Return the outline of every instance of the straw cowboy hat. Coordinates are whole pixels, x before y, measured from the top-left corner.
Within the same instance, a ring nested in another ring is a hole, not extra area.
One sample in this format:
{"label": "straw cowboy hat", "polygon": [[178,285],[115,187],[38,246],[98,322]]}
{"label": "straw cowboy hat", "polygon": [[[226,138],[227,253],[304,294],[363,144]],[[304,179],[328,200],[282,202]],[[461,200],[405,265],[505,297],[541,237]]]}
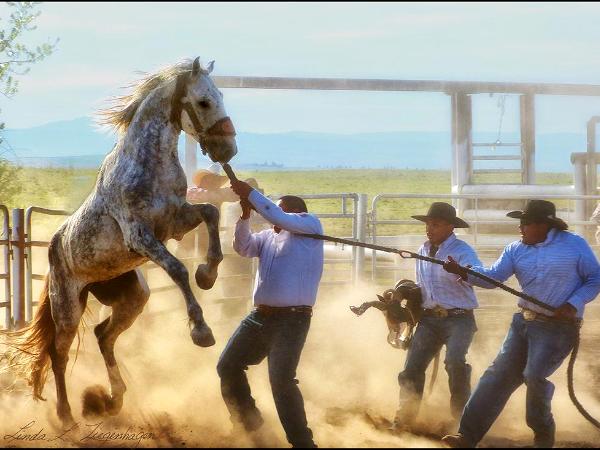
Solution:
{"label": "straw cowboy hat", "polygon": [[413,218],[425,222],[429,219],[441,219],[446,221],[452,224],[457,228],[469,228],[469,225],[463,220],[457,217],[455,208],[451,205],[447,203],[443,202],[434,202],[430,207],[427,215],[420,215],[410,216]]}
{"label": "straw cowboy hat", "polygon": [[213,164],[207,169],[200,169],[196,171],[192,177],[192,180],[195,185],[201,188],[209,190],[217,189],[221,187],[230,180],[226,176],[220,175],[220,166],[217,164]]}
{"label": "straw cowboy hat", "polygon": [[526,205],[525,210],[522,211],[518,210],[507,213],[507,217],[518,219],[524,219],[534,223],[547,223],[562,230],[567,230],[568,226],[564,221],[556,216],[556,208],[553,202],[543,200],[529,200]]}

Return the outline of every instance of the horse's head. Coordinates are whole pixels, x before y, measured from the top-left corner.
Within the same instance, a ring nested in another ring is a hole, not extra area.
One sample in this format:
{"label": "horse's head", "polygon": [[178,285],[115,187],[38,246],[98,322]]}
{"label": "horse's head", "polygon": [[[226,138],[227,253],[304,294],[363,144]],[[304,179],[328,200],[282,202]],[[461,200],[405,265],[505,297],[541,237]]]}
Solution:
{"label": "horse's head", "polygon": [[177,85],[173,100],[172,114],[173,120],[180,123],[182,130],[194,137],[199,143],[204,153],[209,155],[214,162],[227,163],[237,152],[234,127],[225,110],[222,93],[219,91],[210,77],[214,62],[209,63],[207,68],[202,68],[198,57],[193,63],[191,72],[178,76]]}

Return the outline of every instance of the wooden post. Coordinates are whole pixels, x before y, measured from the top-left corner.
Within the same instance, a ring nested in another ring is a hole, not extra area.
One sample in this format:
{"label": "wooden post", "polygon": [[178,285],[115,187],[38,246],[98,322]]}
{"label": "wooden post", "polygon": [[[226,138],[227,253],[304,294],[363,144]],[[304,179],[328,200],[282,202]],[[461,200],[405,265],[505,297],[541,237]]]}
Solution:
{"label": "wooden post", "polygon": [[535,184],[535,96],[532,94],[524,94],[520,96],[520,115],[521,135],[522,175],[522,184]]}

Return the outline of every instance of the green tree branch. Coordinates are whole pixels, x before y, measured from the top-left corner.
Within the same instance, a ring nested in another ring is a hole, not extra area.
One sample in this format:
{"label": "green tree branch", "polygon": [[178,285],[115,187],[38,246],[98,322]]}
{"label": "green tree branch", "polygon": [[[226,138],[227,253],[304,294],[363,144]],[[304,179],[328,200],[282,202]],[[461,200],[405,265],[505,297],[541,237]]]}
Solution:
{"label": "green tree branch", "polygon": [[[28,45],[22,42],[26,35],[37,29],[33,22],[42,13],[36,9],[40,2],[6,2],[6,10],[10,13],[8,18],[0,17],[0,94],[7,98],[11,98],[18,92],[19,84],[18,78],[28,73],[31,66],[52,54],[56,47],[58,39],[53,42],[49,42],[34,46]],[[18,179],[19,169],[1,156],[4,150],[2,133],[6,124],[0,121],[0,203],[8,202],[14,195],[18,194],[20,185]]]}

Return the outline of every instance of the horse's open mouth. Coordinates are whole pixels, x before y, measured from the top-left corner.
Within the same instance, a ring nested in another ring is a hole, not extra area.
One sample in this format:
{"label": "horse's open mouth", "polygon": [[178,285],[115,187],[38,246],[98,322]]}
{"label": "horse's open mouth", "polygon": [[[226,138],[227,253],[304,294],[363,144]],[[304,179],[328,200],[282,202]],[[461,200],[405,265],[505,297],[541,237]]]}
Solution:
{"label": "horse's open mouth", "polygon": [[211,136],[207,136],[202,139],[200,143],[203,153],[208,155],[213,162],[226,163],[230,161],[237,153],[237,145],[234,137]]}

